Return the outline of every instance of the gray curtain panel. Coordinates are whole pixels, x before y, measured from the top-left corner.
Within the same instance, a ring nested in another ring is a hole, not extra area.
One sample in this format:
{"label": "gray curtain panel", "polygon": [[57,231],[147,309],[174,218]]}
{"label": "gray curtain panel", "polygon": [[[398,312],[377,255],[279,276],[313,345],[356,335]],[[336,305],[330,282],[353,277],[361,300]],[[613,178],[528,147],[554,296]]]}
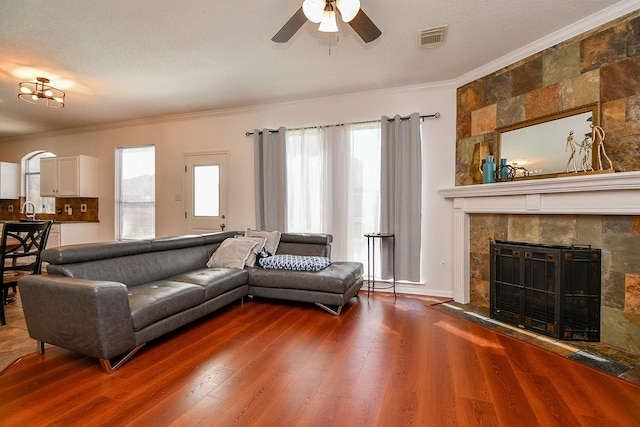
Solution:
{"label": "gray curtain panel", "polygon": [[[395,234],[396,265],[395,266],[396,280],[420,282],[421,236],[421,196],[422,190],[420,118],[418,113],[414,113],[407,117],[396,116],[392,119],[382,116],[381,125],[382,132],[381,147],[381,232]],[[381,271],[383,279],[391,278],[392,268],[391,239],[382,239]]]}
{"label": "gray curtain panel", "polygon": [[256,227],[260,230],[272,230],[285,231],[286,217],[286,173],[285,142],[286,130],[283,126],[276,131],[265,129],[261,131],[256,129],[254,133],[254,151],[256,218]]}

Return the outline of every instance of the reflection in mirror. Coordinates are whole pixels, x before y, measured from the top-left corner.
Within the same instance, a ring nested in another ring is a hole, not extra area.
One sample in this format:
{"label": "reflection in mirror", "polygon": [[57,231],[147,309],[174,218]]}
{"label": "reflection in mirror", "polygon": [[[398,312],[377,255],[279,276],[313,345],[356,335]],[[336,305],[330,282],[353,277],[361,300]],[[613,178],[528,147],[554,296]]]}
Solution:
{"label": "reflection in mirror", "polygon": [[599,125],[599,104],[591,104],[536,119],[497,129],[497,158],[506,159],[506,163],[516,168],[524,168],[527,172],[522,169],[518,169],[518,178],[527,175],[532,178],[548,177],[567,172],[578,172],[590,170],[593,162],[590,149],[592,130],[591,125]]}

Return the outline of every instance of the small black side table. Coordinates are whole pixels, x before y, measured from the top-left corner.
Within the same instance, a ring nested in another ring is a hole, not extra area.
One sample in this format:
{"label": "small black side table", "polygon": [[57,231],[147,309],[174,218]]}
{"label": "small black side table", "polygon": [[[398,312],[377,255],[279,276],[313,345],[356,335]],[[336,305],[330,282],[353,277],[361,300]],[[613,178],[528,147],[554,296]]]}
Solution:
{"label": "small black side table", "polygon": [[380,243],[380,247],[382,247],[382,240],[388,238],[392,239],[392,267],[393,265],[392,274],[393,281],[391,285],[379,289],[384,289],[393,288],[394,298],[397,298],[396,291],[395,266],[395,235],[392,233],[370,233],[364,235],[367,239],[367,248],[368,252],[367,256],[368,266],[368,281],[367,285],[368,291],[367,295],[369,296],[372,289],[375,293],[375,239],[379,239]]}

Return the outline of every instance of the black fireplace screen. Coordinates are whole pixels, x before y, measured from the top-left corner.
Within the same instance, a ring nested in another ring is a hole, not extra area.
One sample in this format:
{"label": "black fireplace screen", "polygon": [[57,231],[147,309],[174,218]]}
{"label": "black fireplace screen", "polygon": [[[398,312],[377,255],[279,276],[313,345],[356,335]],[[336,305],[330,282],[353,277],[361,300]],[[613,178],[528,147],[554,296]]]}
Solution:
{"label": "black fireplace screen", "polygon": [[497,241],[491,244],[490,316],[499,320],[561,339],[574,340],[599,341],[600,337],[601,250],[582,246],[567,246],[545,245],[504,241]]}

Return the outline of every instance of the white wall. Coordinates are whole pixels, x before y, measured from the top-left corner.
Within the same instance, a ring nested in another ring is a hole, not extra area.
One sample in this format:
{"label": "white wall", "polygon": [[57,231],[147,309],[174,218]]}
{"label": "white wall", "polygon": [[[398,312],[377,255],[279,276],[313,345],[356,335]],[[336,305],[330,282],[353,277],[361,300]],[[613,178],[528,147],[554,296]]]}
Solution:
{"label": "white wall", "polygon": [[175,117],[167,117],[96,128],[36,135],[0,142],[0,161],[18,162],[26,153],[42,149],[61,155],[85,154],[97,157],[99,161],[100,240],[114,240],[114,169],[115,149],[119,147],[154,144],[156,148],[156,233],[157,237],[181,234],[184,230],[183,205],[175,196],[183,193],[184,154],[202,152],[229,152],[229,206],[227,220],[228,230],[239,230],[255,226],[253,171],[253,139],[244,135],[255,128],[299,127],[371,120],[379,119],[382,115],[407,115],[415,111],[421,114],[441,113],[440,119],[427,119],[423,125],[424,143],[423,157],[424,173],[423,219],[425,223],[423,237],[423,274],[426,284],[426,288],[408,288],[404,291],[434,295],[451,296],[453,291],[451,270],[452,206],[438,195],[436,190],[453,186],[455,169],[456,101],[456,84],[447,84],[398,88],[281,104],[277,104],[227,111],[201,113]]}

